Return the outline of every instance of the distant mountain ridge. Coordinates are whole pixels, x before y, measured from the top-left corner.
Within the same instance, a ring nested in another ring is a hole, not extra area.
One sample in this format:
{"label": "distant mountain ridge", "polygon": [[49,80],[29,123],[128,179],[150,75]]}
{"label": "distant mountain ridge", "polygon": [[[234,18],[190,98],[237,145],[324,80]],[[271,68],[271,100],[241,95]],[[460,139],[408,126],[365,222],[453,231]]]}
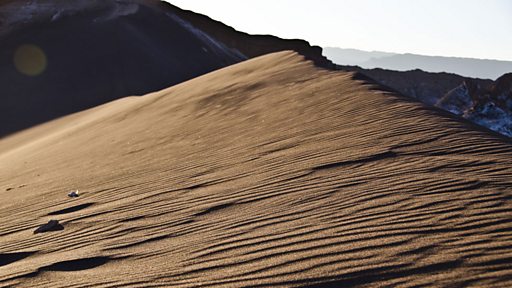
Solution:
{"label": "distant mountain ridge", "polygon": [[401,71],[406,71],[419,69],[430,72],[442,72],[453,73],[468,77],[494,80],[506,73],[512,72],[512,61],[493,60],[466,58],[418,55],[409,53],[403,54],[375,51],[366,51],[354,49],[349,49],[329,47],[324,47],[324,54],[336,64],[343,65],[359,66],[367,69],[380,68]]}
{"label": "distant mountain ridge", "polygon": [[512,61],[505,61],[463,58],[426,56],[411,54],[399,54],[376,51],[365,51],[354,49],[330,48],[324,48],[324,54],[335,63],[340,70],[359,72],[363,75],[372,79],[377,83],[422,102],[430,106],[435,106],[506,136],[512,137],[512,72]]}

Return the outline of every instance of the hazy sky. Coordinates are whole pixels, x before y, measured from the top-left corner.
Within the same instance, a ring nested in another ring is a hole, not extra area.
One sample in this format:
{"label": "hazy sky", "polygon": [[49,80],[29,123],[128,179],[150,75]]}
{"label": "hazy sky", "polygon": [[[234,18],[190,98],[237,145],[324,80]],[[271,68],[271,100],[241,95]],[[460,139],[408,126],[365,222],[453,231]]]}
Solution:
{"label": "hazy sky", "polygon": [[304,39],[315,45],[385,51],[402,53],[406,52],[427,55],[454,56],[493,59],[512,60],[512,0],[316,0],[268,0],[248,1],[226,0],[168,0],[172,3],[182,8],[204,14],[242,31],[254,34],[271,34],[285,38],[299,38]]}

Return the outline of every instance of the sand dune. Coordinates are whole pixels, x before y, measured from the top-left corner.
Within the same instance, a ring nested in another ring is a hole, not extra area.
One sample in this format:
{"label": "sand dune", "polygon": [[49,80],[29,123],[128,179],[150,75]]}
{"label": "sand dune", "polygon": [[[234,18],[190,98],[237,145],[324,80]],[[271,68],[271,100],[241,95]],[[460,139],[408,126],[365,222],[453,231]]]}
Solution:
{"label": "sand dune", "polygon": [[[143,97],[125,98],[27,130],[0,141],[0,282],[0,286],[39,287],[391,287],[512,287],[512,141],[435,109],[353,79],[355,74],[318,69],[293,52],[280,52],[244,62]],[[52,219],[60,220],[65,230],[33,235],[34,229]],[[67,198],[68,191],[79,188],[80,198]]]}
{"label": "sand dune", "polygon": [[322,49],[299,39],[283,39],[269,35],[249,35],[203,15],[181,9],[163,1],[157,0],[10,0],[0,2],[0,95],[0,138],[51,120],[103,104],[126,96],[141,95],[160,90],[207,73],[248,59],[274,52],[289,50],[296,51],[320,67],[334,68],[333,64],[322,55]]}
{"label": "sand dune", "polygon": [[156,6],[159,1],[115,0],[85,0],[76,1],[38,0],[34,1],[16,1],[11,4],[0,3],[0,91],[3,96],[0,100],[0,137],[31,127],[44,122],[131,95],[142,95],[165,88],[246,59],[241,53],[227,47],[222,43],[190,25],[179,17]]}

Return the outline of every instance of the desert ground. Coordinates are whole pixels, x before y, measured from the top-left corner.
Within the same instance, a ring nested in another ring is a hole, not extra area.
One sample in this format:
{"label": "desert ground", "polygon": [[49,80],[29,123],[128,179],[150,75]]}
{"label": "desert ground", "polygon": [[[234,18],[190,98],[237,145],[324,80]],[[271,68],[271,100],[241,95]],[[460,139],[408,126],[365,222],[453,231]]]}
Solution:
{"label": "desert ground", "polygon": [[[255,58],[142,97],[127,97],[19,132],[0,140],[0,287],[432,287],[512,287],[512,140],[444,112],[382,89],[351,73],[320,69],[290,50]],[[59,220],[64,230],[33,234],[35,229],[51,220]],[[70,198],[66,194],[78,189],[80,197]]]}

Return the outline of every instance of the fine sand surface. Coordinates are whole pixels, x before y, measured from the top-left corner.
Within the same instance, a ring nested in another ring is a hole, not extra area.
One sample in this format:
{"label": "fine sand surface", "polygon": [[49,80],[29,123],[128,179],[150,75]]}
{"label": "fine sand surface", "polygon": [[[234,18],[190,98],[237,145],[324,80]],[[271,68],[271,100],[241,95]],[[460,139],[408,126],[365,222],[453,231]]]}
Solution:
{"label": "fine sand surface", "polygon": [[93,107],[130,95],[142,95],[168,87],[241,61],[248,58],[179,18],[172,10],[161,8],[164,4],[154,0],[22,0],[7,2],[0,0],[0,96],[0,137],[67,115]]}
{"label": "fine sand surface", "polygon": [[[146,96],[125,98],[27,130],[0,140],[0,286],[39,287],[339,287],[512,287],[512,141],[444,113],[353,79],[353,74],[320,70],[293,52],[280,52],[247,61]],[[65,230],[33,235],[34,229],[52,219],[60,220]],[[79,188],[80,198],[67,198],[68,191]]]}

